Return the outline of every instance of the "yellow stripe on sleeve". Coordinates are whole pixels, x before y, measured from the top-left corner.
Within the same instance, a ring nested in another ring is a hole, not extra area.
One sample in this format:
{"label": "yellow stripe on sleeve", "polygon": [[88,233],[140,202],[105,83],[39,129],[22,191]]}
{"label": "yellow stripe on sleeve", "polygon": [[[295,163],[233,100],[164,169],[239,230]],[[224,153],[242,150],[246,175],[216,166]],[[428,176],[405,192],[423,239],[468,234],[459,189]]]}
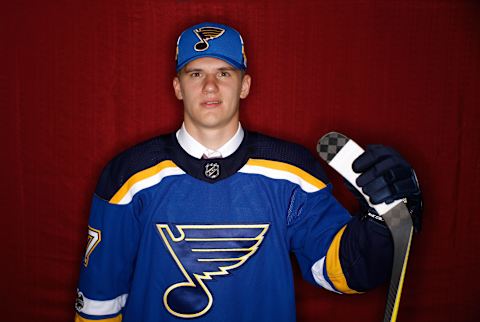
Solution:
{"label": "yellow stripe on sleeve", "polygon": [[161,171],[167,168],[178,168],[171,160],[165,160],[151,167],[141,171],[129,178],[115,194],[110,200],[110,203],[118,204],[122,199],[136,183],[153,176],[157,174]]}
{"label": "yellow stripe on sleeve", "polygon": [[341,266],[339,252],[340,248],[340,244],[341,238],[345,230],[346,226],[344,226],[336,235],[333,240],[331,244],[327,253],[326,260],[326,266],[327,274],[330,280],[333,284],[336,289],[341,292],[347,294],[357,294],[361,293],[350,288],[348,285]]}
{"label": "yellow stripe on sleeve", "polygon": [[121,322],[122,320],[122,316],[121,314],[115,317],[111,318],[96,320],[87,319],[82,317],[77,313],[75,317],[75,318],[74,322]]}
{"label": "yellow stripe on sleeve", "polygon": [[293,174],[297,176],[303,180],[314,186],[320,190],[326,187],[325,183],[303,170],[297,167],[287,163],[262,159],[250,159],[247,163],[247,165],[264,167],[276,170],[285,171]]}

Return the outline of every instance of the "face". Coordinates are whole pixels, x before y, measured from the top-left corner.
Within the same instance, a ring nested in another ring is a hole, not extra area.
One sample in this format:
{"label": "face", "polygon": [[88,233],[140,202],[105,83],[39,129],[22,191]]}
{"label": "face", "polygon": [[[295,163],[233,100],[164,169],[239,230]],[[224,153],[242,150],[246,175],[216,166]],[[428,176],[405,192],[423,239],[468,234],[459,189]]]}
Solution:
{"label": "face", "polygon": [[239,70],[220,59],[207,57],[194,60],[186,65],[173,80],[173,85],[176,97],[180,100],[183,100],[184,108],[184,122],[188,131],[196,131],[208,129],[227,129],[237,130],[239,119],[239,107],[240,99],[244,99],[248,96],[251,80],[249,75],[245,75]]}

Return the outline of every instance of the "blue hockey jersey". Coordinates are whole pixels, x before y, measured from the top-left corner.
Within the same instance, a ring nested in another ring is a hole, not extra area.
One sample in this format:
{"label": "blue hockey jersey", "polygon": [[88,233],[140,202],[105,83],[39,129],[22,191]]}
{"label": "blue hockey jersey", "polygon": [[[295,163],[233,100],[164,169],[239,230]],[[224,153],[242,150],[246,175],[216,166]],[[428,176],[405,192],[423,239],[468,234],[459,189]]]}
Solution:
{"label": "blue hockey jersey", "polygon": [[[366,226],[359,220],[352,220],[350,215],[334,198],[323,170],[307,150],[297,145],[247,131],[242,143],[235,153],[224,159],[199,160],[186,153],[179,145],[174,134],[158,137],[129,149],[112,160],[103,171],[96,189],[90,215],[87,246],[81,269],[76,306],[76,321],[143,322],[184,321],[188,319],[198,321],[295,321],[295,305],[290,254],[295,253],[304,278],[333,292],[352,293],[364,290],[376,283],[364,270],[372,264],[372,259],[388,264],[391,256],[390,241],[383,228]],[[383,245],[375,255],[369,257],[364,235],[373,229]],[[358,260],[360,252],[368,254]]]}

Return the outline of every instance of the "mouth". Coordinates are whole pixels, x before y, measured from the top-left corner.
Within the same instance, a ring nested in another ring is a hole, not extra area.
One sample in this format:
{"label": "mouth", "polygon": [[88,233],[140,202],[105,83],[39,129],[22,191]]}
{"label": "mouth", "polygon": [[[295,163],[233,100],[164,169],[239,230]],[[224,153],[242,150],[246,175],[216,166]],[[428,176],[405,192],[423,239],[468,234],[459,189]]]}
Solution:
{"label": "mouth", "polygon": [[209,108],[217,107],[221,105],[222,101],[220,100],[209,100],[201,102],[202,106]]}

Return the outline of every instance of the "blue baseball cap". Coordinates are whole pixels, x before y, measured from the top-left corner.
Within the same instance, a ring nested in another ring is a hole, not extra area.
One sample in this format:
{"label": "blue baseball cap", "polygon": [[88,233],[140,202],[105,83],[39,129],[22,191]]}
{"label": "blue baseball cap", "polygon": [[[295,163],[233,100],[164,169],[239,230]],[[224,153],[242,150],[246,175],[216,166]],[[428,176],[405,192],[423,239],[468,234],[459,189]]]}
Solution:
{"label": "blue baseball cap", "polygon": [[176,58],[176,71],[178,72],[189,62],[202,57],[213,57],[223,60],[238,69],[246,70],[247,65],[247,61],[244,49],[243,39],[238,31],[228,26],[222,24],[207,22],[192,26],[181,33],[177,41]]}

